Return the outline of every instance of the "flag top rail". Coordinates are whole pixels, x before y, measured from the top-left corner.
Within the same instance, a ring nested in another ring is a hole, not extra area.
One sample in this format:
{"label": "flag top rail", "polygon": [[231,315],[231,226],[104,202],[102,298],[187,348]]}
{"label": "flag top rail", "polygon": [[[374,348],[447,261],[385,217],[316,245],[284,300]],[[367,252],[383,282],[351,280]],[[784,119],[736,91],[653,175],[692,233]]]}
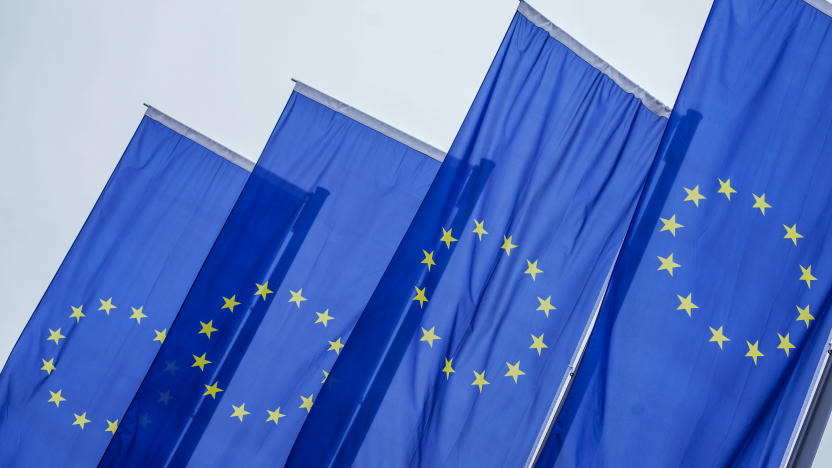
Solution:
{"label": "flag top rail", "polygon": [[832,4],[826,0],[803,0],[808,4],[812,6],[821,12],[831,17],[832,17]]}
{"label": "flag top rail", "polygon": [[557,26],[527,3],[521,0],[518,6],[518,12],[538,27],[548,32],[550,36],[568,48],[580,58],[609,78],[627,93],[631,94],[641,101],[648,110],[664,118],[670,116],[671,108],[666,105],[639,86],[574,38]]}
{"label": "flag top rail", "polygon": [[144,115],[164,125],[184,137],[189,139],[202,146],[221,157],[233,163],[249,172],[254,168],[255,163],[221,144],[168,115],[154,107],[145,103],[147,109]]}
{"label": "flag top rail", "polygon": [[295,84],[294,91],[323,105],[372,129],[417,151],[440,162],[444,160],[446,153],[433,146],[387,124],[341,101],[318,90],[292,77]]}

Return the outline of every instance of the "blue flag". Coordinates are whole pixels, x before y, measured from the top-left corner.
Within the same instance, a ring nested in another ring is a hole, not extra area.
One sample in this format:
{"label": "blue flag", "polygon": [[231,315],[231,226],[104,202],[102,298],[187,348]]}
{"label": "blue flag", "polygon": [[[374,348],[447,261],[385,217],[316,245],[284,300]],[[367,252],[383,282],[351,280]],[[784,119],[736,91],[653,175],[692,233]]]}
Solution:
{"label": "blue flag", "polygon": [[832,286],[832,253],[829,249],[832,151],[829,135],[832,118],[832,18],[807,3],[793,0],[716,0],[678,98],[659,156],[618,262],[587,353],[550,440],[543,467],[781,466],[819,359],[823,354],[832,323],[828,308]]}
{"label": "blue flag", "polygon": [[101,466],[281,466],[343,347],[352,345],[350,332],[413,217],[439,166],[440,152],[300,83],[292,96],[155,359],[102,460]]}
{"label": "blue flag", "polygon": [[425,200],[357,324],[333,371],[292,450],[288,466],[517,466],[526,462],[621,244],[666,123],[667,109],[522,2],[477,96]]}
{"label": "blue flag", "polygon": [[0,459],[5,466],[96,466],[161,343],[156,338],[168,329],[239,194],[249,173],[240,157],[155,110],[149,108],[92,211],[12,351],[0,377]]}

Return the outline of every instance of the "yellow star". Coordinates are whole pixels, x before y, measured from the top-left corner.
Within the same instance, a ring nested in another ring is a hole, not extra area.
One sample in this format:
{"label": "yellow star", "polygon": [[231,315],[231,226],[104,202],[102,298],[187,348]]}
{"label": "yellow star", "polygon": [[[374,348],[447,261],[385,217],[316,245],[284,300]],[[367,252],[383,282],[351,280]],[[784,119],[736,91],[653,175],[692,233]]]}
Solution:
{"label": "yellow star", "polygon": [[519,369],[519,360],[513,365],[508,362],[505,362],[509,369],[505,375],[513,378],[515,383],[517,383],[517,378],[521,375],[525,375],[525,373]]}
{"label": "yellow star", "polygon": [[444,367],[442,371],[446,376],[446,380],[448,380],[451,373],[455,373],[455,371],[452,366],[452,364],[453,358],[446,358],[448,357],[444,358],[445,363]]}
{"label": "yellow star", "polygon": [[56,330],[49,329],[50,336],[47,339],[47,341],[54,341],[55,344],[58,345],[60,339],[66,338],[65,336],[61,334],[61,328],[59,328]]}
{"label": "yellow star", "polygon": [[48,361],[44,359],[42,359],[43,365],[40,369],[46,371],[48,375],[51,375],[51,372],[57,368],[54,365],[54,358],[53,358]]}
{"label": "yellow star", "polygon": [[433,259],[433,255],[434,253],[432,250],[429,254],[426,250],[423,249],[423,253],[425,257],[420,263],[427,264],[428,268],[428,272],[429,270],[430,272],[431,266],[435,266],[436,264]]}
{"label": "yellow star", "polygon": [[204,366],[213,362],[206,359],[206,353],[203,353],[201,356],[193,355],[193,357],[195,361],[192,365],[191,367],[199,367],[201,371],[205,372],[204,371]]}
{"label": "yellow star", "polygon": [[536,350],[539,356],[541,355],[542,349],[549,347],[543,342],[543,338],[544,334],[542,333],[538,338],[532,334],[531,336],[533,340],[533,344],[528,348]]}
{"label": "yellow star", "polygon": [[723,334],[723,328],[721,325],[720,328],[715,330],[715,329],[709,326],[712,336],[708,342],[717,342],[720,348],[723,349],[723,343],[726,341],[730,341],[730,339]]}
{"label": "yellow star", "polygon": [[205,323],[200,321],[201,326],[201,330],[197,333],[200,334],[206,334],[207,338],[210,339],[211,333],[215,332],[219,329],[214,328],[212,324],[212,320],[208,321],[210,322]]}
{"label": "yellow star", "polygon": [[557,310],[555,306],[551,305],[550,301],[552,296],[548,296],[545,300],[540,297],[537,297],[539,304],[538,308],[535,310],[540,310],[544,311],[547,318],[548,318],[550,310]]}
{"label": "yellow star", "polygon": [[266,299],[267,295],[273,293],[273,291],[269,289],[268,288],[268,281],[267,281],[262,284],[258,283],[255,283],[257,288],[257,291],[253,294],[256,295],[260,295],[264,301]]}
{"label": "yellow star", "polygon": [[55,392],[49,391],[49,392],[51,396],[49,400],[47,401],[50,402],[55,403],[56,407],[59,407],[60,403],[64,401],[66,401],[67,400],[61,396],[62,391],[60,388],[57,392]]}
{"label": "yellow star", "polygon": [[796,321],[804,321],[807,329],[809,326],[809,322],[815,318],[810,314],[810,309],[808,303],[802,310],[798,305],[796,307],[799,313],[799,315]]}
{"label": "yellow star", "polygon": [[659,219],[663,224],[663,226],[659,232],[665,231],[669,231],[675,238],[676,230],[685,226],[676,222],[676,217],[674,213],[669,219],[661,218]]}
{"label": "yellow star", "polygon": [[82,311],[83,307],[83,305],[77,307],[71,306],[70,306],[73,311],[73,312],[70,316],[70,318],[75,318],[77,323],[79,322],[81,317],[85,317],[85,315]]}
{"label": "yellow star", "polygon": [[482,235],[487,234],[489,233],[484,229],[484,221],[485,220],[481,221],[474,220],[476,226],[473,232],[477,234],[479,238],[480,242],[482,239]]}
{"label": "yellow star", "polygon": [[810,264],[807,269],[800,265],[802,272],[801,276],[798,280],[806,281],[807,287],[811,288],[811,282],[818,279],[812,275],[811,270],[812,266]]}
{"label": "yellow star", "polygon": [[421,328],[423,336],[419,339],[422,341],[428,342],[429,346],[432,347],[434,341],[442,339],[434,333],[436,327],[433,327],[429,330],[427,330],[423,327]]}
{"label": "yellow star", "polygon": [[285,416],[285,414],[280,413],[280,407],[277,407],[274,411],[266,410],[269,415],[269,416],[266,421],[266,422],[273,421],[275,425],[277,425],[280,418]]}
{"label": "yellow star", "polygon": [[687,297],[683,297],[677,294],[677,296],[680,302],[679,307],[678,305],[677,310],[685,310],[690,318],[691,316],[691,310],[699,307],[692,302],[692,295],[690,292]]}
{"label": "yellow star", "polygon": [[87,423],[92,422],[86,418],[86,412],[85,412],[80,415],[73,413],[75,418],[75,421],[71,424],[74,425],[79,425],[82,430],[84,429],[84,425]]}
{"label": "yellow star", "polygon": [[510,250],[517,247],[517,245],[513,244],[512,241],[512,237],[511,235],[507,237],[503,235],[504,239],[502,246],[500,248],[504,250],[505,250],[506,254],[510,256]]}
{"label": "yellow star", "polygon": [[112,304],[112,296],[105,301],[103,299],[99,299],[99,300],[101,304],[98,310],[104,310],[108,316],[111,310],[112,309],[117,308],[116,306]]}
{"label": "yellow star", "polygon": [[477,371],[473,371],[475,375],[475,379],[473,383],[470,385],[474,385],[478,386],[480,394],[482,391],[482,387],[491,383],[484,379],[485,370],[484,372],[484,370],[480,373],[475,372]]}
{"label": "yellow star", "polygon": [[205,394],[204,392],[203,396],[207,396],[210,395],[214,400],[215,398],[217,393],[220,392],[224,391],[224,390],[218,387],[218,381],[216,381],[211,385],[204,385],[206,389]]}
{"label": "yellow star", "polygon": [[327,308],[324,313],[321,313],[315,312],[318,317],[316,321],[313,323],[321,323],[326,327],[329,320],[333,319],[333,317],[329,315],[329,311]]}
{"label": "yellow star", "polygon": [[755,367],[757,364],[757,358],[765,355],[758,350],[758,340],[753,345],[748,341],[746,341],[748,346],[748,351],[745,356],[750,357],[754,360]]}
{"label": "yellow star", "polygon": [[789,351],[795,347],[789,340],[789,332],[784,337],[778,333],[778,336],[780,340],[780,344],[777,347],[777,349],[783,349],[787,357],[789,356]]}
{"label": "yellow star", "polygon": [[143,313],[143,306],[141,306],[137,309],[131,306],[132,312],[132,313],[129,319],[135,319],[137,320],[137,324],[140,324],[140,320],[147,317],[147,315]]}
{"label": "yellow star", "polygon": [[730,201],[731,194],[737,192],[730,186],[730,177],[723,182],[722,180],[718,178],[719,183],[721,188],[717,192],[724,194]]}
{"label": "yellow star", "polygon": [[324,377],[321,383],[325,383],[329,375],[328,371],[322,370]]}
{"label": "yellow star", "polygon": [[307,412],[311,411],[311,407],[313,406],[313,394],[311,394],[307,397],[303,397],[301,394],[300,397],[302,399],[302,403],[299,407],[299,408],[303,408],[307,410]]}
{"label": "yellow star", "polygon": [[340,354],[340,350],[345,346],[341,343],[341,339],[340,337],[335,341],[328,341],[329,345],[330,345],[327,351],[331,351],[333,350],[337,353],[335,354]]}
{"label": "yellow star", "polygon": [[290,293],[292,297],[287,301],[290,302],[295,302],[298,309],[299,309],[301,301],[306,301],[307,299],[302,296],[302,288],[297,291],[294,291],[290,290]]}
{"label": "yellow star", "polygon": [[766,208],[771,208],[771,205],[766,202],[765,197],[765,193],[758,197],[757,195],[752,193],[753,197],[755,198],[755,202],[752,208],[759,208],[764,216]]}
{"label": "yellow star", "polygon": [[158,342],[163,343],[166,338],[166,329],[161,330],[163,331],[154,330],[154,332],[156,336],[153,340],[154,341],[160,341]]}
{"label": "yellow star", "polygon": [[420,308],[422,308],[424,303],[429,301],[428,300],[425,295],[425,290],[426,288],[419,289],[418,287],[415,287],[416,291],[417,291],[416,296],[411,300],[415,301],[419,301],[420,305]]}
{"label": "yellow star", "polygon": [[787,232],[784,236],[785,239],[791,239],[796,247],[798,238],[803,238],[804,236],[800,234],[796,231],[796,223],[791,228],[786,225],[783,225]]}
{"label": "yellow star", "polygon": [[538,263],[538,259],[533,262],[532,262],[527,259],[528,268],[527,269],[524,273],[524,274],[528,274],[532,277],[533,281],[536,280],[536,274],[541,273],[543,273],[543,270],[538,269],[537,265]]}
{"label": "yellow star", "polygon": [[442,227],[443,234],[440,240],[442,242],[446,243],[447,248],[450,249],[450,244],[457,241],[457,239],[453,238],[451,234],[452,233],[452,229],[447,230],[447,231],[443,228]]}
{"label": "yellow star", "polygon": [[242,422],[244,416],[250,414],[250,412],[246,411],[244,405],[245,407],[245,403],[240,404],[242,405],[236,406],[232,404],[233,412],[230,416],[231,417],[236,417],[238,418],[240,422]]}
{"label": "yellow star", "polygon": [[686,198],[682,201],[693,201],[696,207],[700,206],[699,205],[699,200],[707,198],[699,193],[699,187],[697,184],[692,190],[685,187],[683,187],[687,194]]}
{"label": "yellow star", "polygon": [[666,257],[657,256],[657,257],[661,263],[660,268],[659,266],[658,271],[665,270],[673,277],[673,269],[681,267],[681,265],[674,262],[673,255],[675,254],[671,253]]}
{"label": "yellow star", "polygon": [[[240,304],[241,303],[236,301],[236,295],[232,295],[230,298],[222,297],[224,304],[221,308],[222,309],[229,309],[233,314],[233,310],[235,306]],[[258,290],[260,286],[258,283]],[[260,292],[256,293],[254,294],[260,294],[258,293]],[[265,293],[264,296],[264,300],[265,298]]]}
{"label": "yellow star", "polygon": [[108,428],[104,430],[106,431],[104,432],[110,432],[114,435],[117,432],[119,420],[117,419],[114,421],[106,420]]}

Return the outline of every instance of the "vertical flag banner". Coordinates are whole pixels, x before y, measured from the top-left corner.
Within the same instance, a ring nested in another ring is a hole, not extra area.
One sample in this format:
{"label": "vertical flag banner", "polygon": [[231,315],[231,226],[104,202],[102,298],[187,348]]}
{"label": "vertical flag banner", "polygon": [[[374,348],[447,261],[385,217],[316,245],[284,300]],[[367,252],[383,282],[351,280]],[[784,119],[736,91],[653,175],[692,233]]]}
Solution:
{"label": "vertical flag banner", "polygon": [[701,116],[697,128],[666,135],[631,229],[616,265],[605,301],[575,382],[549,440],[541,466],[586,467],[746,466],[773,467],[788,459],[793,431],[801,419],[801,409],[832,328],[829,311],[832,288],[832,217],[832,106],[832,17],[800,0],[715,0],[668,126],[673,129],[692,113]]}
{"label": "vertical flag banner", "polygon": [[93,209],[16,344],[0,376],[0,459],[5,466],[96,466],[161,344],[155,337],[168,329],[248,177],[251,163],[156,110],[149,108]]}
{"label": "vertical flag banner", "polygon": [[102,459],[100,466],[280,466],[288,455],[297,434],[328,379],[329,371],[344,347],[352,346],[350,333],[415,214],[444,156],[441,152],[304,85],[298,84],[239,198],[188,295],[161,348]]}
{"label": "vertical flag banner", "polygon": [[431,188],[344,349],[299,436],[288,462],[289,466],[515,466],[526,462],[620,247],[667,121],[669,110],[525,4],[521,3],[464,123]]}

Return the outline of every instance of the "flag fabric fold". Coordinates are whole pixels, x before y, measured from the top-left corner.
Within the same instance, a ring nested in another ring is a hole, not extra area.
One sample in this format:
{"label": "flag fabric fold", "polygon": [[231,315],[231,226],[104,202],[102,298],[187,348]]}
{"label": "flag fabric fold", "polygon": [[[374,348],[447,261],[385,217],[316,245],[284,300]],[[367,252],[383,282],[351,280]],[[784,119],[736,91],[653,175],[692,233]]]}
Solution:
{"label": "flag fabric fold", "polygon": [[544,421],[626,231],[665,126],[669,110],[522,2],[446,159],[329,377],[334,381],[323,389],[292,450],[288,466],[516,466],[525,462]]}
{"label": "flag fabric fold", "polygon": [[96,466],[161,343],[153,339],[169,327],[248,176],[242,158],[150,107],[103,191],[16,344],[0,376],[0,459],[5,466]]}
{"label": "flag fabric fold", "polygon": [[256,165],[150,107],[0,374],[0,460],[12,466],[515,466],[527,463],[556,467],[779,466],[791,459],[821,358],[832,338],[832,254],[825,241],[832,229],[832,137],[832,7],[819,0],[715,0],[672,114],[670,110],[525,3],[521,3],[447,157],[438,150],[299,82]]}
{"label": "flag fabric fold", "polygon": [[832,108],[832,18],[805,2],[793,0],[746,1],[716,0],[682,87],[653,171],[615,268],[604,305],[572,389],[550,437],[540,466],[657,466],[783,466],[818,361],[825,351],[832,324],[829,310],[832,287],[832,252],[829,248],[832,159]]}
{"label": "flag fabric fold", "polygon": [[388,263],[438,169],[442,153],[304,85],[298,84],[179,312],[101,462],[101,466],[281,466],[322,387],[328,383],[327,374],[345,345],[350,346],[350,331]]}

